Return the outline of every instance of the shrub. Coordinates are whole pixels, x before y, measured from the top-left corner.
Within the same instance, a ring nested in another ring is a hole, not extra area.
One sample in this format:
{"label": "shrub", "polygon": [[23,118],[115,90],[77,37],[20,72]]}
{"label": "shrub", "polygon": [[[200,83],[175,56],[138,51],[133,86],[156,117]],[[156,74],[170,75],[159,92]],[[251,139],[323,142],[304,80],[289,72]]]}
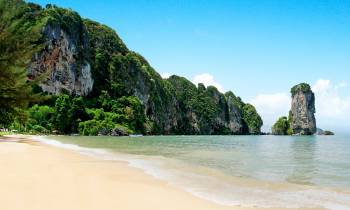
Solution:
{"label": "shrub", "polygon": [[28,123],[34,125],[38,125],[43,127],[47,129],[47,130],[51,130],[52,128],[52,118],[55,111],[54,108],[45,105],[43,106],[35,105],[28,109],[29,118]]}
{"label": "shrub", "polygon": [[32,130],[36,133],[48,133],[48,130],[42,126],[38,125],[34,125],[32,128]]}
{"label": "shrub", "polygon": [[87,111],[88,113],[93,119],[82,122],[79,123],[78,129],[80,134],[93,136],[94,135],[111,135],[114,133],[121,135],[119,134],[127,134],[132,133],[132,130],[131,130],[126,126],[121,125],[117,123],[120,117],[118,114],[109,112],[104,112],[104,110],[102,109],[88,109]]}

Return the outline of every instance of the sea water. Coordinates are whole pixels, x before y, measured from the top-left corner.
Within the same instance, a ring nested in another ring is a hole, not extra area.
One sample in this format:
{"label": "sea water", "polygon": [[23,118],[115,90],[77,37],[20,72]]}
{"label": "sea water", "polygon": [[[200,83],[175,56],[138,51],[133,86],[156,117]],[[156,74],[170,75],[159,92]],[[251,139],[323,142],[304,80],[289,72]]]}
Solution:
{"label": "sea water", "polygon": [[69,136],[54,136],[46,137],[40,140],[49,144],[75,150],[86,155],[92,155],[103,159],[127,161],[130,166],[142,169],[147,173],[172,185],[183,189],[199,197],[224,205],[234,205],[250,207],[275,207],[298,208],[302,207],[336,209],[350,209],[350,136],[337,135],[335,136],[156,136],[134,137],[91,137]]}

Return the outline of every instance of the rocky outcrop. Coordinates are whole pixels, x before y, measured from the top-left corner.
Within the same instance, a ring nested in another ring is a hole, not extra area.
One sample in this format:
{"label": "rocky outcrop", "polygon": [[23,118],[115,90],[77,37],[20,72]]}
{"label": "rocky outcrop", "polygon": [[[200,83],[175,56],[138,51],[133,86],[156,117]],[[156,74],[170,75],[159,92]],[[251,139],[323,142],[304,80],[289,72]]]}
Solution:
{"label": "rocky outcrop", "polygon": [[335,135],[334,132],[326,130],[325,130],[318,128],[317,129],[316,134],[319,135]]}
{"label": "rocky outcrop", "polygon": [[98,136],[127,136],[131,133],[130,132],[127,128],[122,126],[119,126],[113,129],[109,129],[105,128],[99,130],[98,132]]}
{"label": "rocky outcrop", "polygon": [[292,95],[291,114],[290,113],[291,121],[290,119],[291,125],[290,125],[294,135],[313,135],[316,131],[316,122],[314,114],[315,114],[315,97],[309,85],[305,83],[301,83],[301,84],[294,86],[291,91]]}
{"label": "rocky outcrop", "polygon": [[177,107],[176,112],[177,125],[176,130],[186,134],[247,134],[250,132],[243,128],[245,124],[242,116],[243,104],[232,92],[228,92],[225,94],[219,92],[215,87],[211,86],[206,87],[202,84],[198,84],[198,88],[196,86],[185,78],[173,75],[167,81],[174,87],[174,91],[176,98]]}
{"label": "rocky outcrop", "polygon": [[228,111],[228,118],[227,127],[234,133],[239,134],[243,133],[242,114],[240,110],[235,101],[236,100],[237,100],[235,95],[231,92],[229,92],[224,95],[226,95]]}
{"label": "rocky outcrop", "polygon": [[43,91],[54,94],[58,94],[64,91],[77,95],[87,95],[92,89],[93,85],[93,81],[91,73],[91,68],[90,64],[86,58],[84,58],[84,51],[87,51],[88,47],[86,31],[83,28],[80,34],[70,34],[59,25],[61,24],[52,24],[48,23],[43,30],[43,36],[45,40],[43,45],[43,49],[35,54],[29,67],[29,77],[34,78],[41,77],[40,85]]}

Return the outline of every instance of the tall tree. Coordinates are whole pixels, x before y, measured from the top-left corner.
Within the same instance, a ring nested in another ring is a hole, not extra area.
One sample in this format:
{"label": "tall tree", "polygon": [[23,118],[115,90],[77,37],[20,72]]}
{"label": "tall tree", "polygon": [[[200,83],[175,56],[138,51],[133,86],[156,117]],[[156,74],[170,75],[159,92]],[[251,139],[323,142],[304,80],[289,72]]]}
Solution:
{"label": "tall tree", "polygon": [[[7,7],[8,1],[0,0],[0,117],[0,126],[8,126],[19,114],[21,109],[25,108],[31,101],[35,101],[39,96],[32,94],[31,82],[27,78],[27,73],[26,68],[34,52],[38,48],[34,47],[34,40],[38,40],[38,33],[33,33],[30,27],[25,26],[23,20],[27,18],[25,15],[28,10],[28,8],[18,9],[18,11],[11,14]],[[23,6],[21,1],[17,1],[19,8]]]}

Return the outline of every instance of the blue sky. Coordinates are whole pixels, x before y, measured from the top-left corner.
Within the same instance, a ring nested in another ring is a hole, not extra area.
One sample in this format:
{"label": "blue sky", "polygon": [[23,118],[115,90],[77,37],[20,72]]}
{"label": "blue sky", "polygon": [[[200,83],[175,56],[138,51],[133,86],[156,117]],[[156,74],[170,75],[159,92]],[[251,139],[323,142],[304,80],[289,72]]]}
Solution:
{"label": "blue sky", "polygon": [[[326,0],[216,0],[141,0],[119,1],[115,0],[97,1],[69,0],[35,0],[34,2],[44,5],[50,3],[76,10],[84,17],[96,20],[114,28],[130,49],[141,53],[158,72],[174,74],[184,76],[193,81],[201,81],[216,85],[225,90],[232,90],[246,101],[253,103],[267,120],[265,124],[269,127],[274,118],[284,113],[290,107],[273,107],[273,103],[288,104],[289,90],[293,85],[302,82],[307,82],[316,88],[326,84],[328,89],[323,88],[319,95],[325,99],[332,96],[335,102],[331,105],[324,104],[324,100],[318,101],[320,112],[317,117],[322,126],[327,126],[333,129],[350,130],[350,126],[343,125],[350,116],[350,47],[350,0]],[[342,109],[337,118],[332,119],[331,113],[325,114],[331,109]]]}

